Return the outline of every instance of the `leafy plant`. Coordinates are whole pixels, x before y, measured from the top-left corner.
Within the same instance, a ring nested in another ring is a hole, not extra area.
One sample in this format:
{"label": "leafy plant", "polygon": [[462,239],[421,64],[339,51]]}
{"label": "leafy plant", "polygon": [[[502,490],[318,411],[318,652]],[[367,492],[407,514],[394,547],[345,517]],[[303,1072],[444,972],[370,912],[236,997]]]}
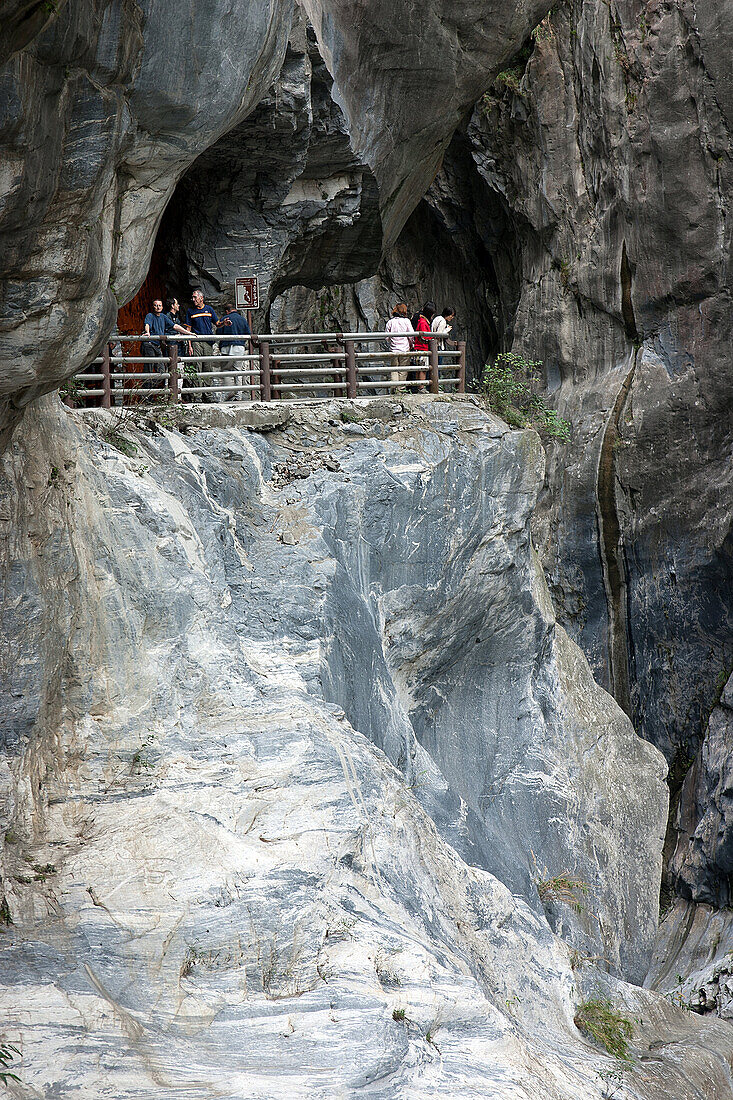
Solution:
{"label": "leafy plant", "polygon": [[105,441],[129,458],[133,458],[137,454],[138,448],[132,441],[127,438],[118,430],[112,427],[105,431],[103,434]]}
{"label": "leafy plant", "polygon": [[397,1022],[401,1022],[405,1021],[406,1015],[406,1010],[403,1008],[394,1008],[392,1015],[393,1020]]}
{"label": "leafy plant", "polygon": [[602,1069],[596,1072],[603,1086],[603,1096],[604,1100],[616,1100],[624,1086],[624,1076],[628,1068],[627,1063],[622,1060],[617,1060],[612,1067]]}
{"label": "leafy plant", "polygon": [[9,926],[14,923],[12,917],[9,905],[6,898],[3,896],[0,902],[0,923]]}
{"label": "leafy plant", "polygon": [[553,37],[553,29],[551,20],[552,11],[531,31],[531,37],[534,42],[549,40]]}
{"label": "leafy plant", "polygon": [[35,872],[33,881],[45,881],[48,875],[56,874],[57,870],[55,865],[50,863],[44,864],[34,863],[31,864]]}
{"label": "leafy plant", "polygon": [[512,352],[500,352],[492,363],[485,364],[478,388],[491,410],[512,426],[517,428],[534,427],[548,437],[566,443],[570,438],[570,424],[547,405],[544,398],[534,389],[541,374],[542,362],[529,359],[520,354]]}
{"label": "leafy plant", "polygon": [[140,738],[140,747],[134,754],[131,761],[131,774],[141,774],[144,770],[151,771],[155,766],[154,762],[149,758],[148,753],[155,741],[155,735],[151,734],[144,739]]}
{"label": "leafy plant", "polygon": [[20,1055],[20,1049],[15,1045],[4,1041],[0,1041],[0,1082],[6,1085],[9,1079],[20,1083],[20,1079],[15,1073],[10,1071],[8,1067],[12,1064],[16,1055]]}
{"label": "leafy plant", "polygon": [[543,902],[550,901],[558,901],[568,905],[577,912],[583,911],[583,906],[579,898],[588,894],[590,886],[582,880],[573,876],[566,870],[551,878],[536,881],[535,885],[540,898]]}
{"label": "leafy plant", "polygon": [[495,84],[501,85],[516,94],[520,92],[520,82],[525,69],[515,66],[502,71],[498,73],[495,79]]}
{"label": "leafy plant", "polygon": [[75,402],[82,387],[81,383],[75,376],[71,376],[63,382],[59,389],[59,393],[62,399],[68,399]]}
{"label": "leafy plant", "polygon": [[574,1017],[574,1022],[577,1028],[605,1048],[608,1053],[625,1062],[630,1062],[629,1041],[634,1035],[632,1021],[620,1012],[608,997],[597,997],[588,1000],[579,1005]]}

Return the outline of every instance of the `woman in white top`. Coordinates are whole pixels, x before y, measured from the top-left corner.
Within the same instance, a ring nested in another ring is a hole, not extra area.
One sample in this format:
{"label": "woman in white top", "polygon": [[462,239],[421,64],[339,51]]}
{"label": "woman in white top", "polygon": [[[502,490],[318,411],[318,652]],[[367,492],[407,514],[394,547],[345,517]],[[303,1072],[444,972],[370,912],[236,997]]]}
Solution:
{"label": "woman in white top", "polygon": [[[394,368],[403,368],[410,365],[410,336],[413,332],[406,303],[400,302],[394,308],[391,317],[386,326],[386,331],[391,334],[388,341],[388,350],[396,355],[391,361]],[[393,369],[390,374],[391,382],[396,383],[407,379],[407,370]]]}
{"label": "woman in white top", "polygon": [[[444,338],[439,341],[439,350],[444,352],[446,344],[445,336],[446,338],[452,330],[452,323],[455,317],[455,310],[451,307],[445,307],[441,314],[436,314],[432,322],[431,327],[432,331],[440,334]],[[442,357],[439,357],[439,363],[443,362]]]}

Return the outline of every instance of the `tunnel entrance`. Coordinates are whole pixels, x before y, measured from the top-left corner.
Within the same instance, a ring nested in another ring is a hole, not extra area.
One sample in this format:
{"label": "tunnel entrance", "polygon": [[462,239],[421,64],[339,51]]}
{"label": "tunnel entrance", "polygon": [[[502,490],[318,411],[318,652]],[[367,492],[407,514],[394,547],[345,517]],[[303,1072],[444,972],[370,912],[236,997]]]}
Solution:
{"label": "tunnel entrance", "polygon": [[153,300],[160,297],[164,304],[171,291],[164,265],[164,252],[158,235],[154,244],[147,276],[136,295],[117,312],[117,331],[122,335],[137,335],[142,333],[145,317],[151,310]]}

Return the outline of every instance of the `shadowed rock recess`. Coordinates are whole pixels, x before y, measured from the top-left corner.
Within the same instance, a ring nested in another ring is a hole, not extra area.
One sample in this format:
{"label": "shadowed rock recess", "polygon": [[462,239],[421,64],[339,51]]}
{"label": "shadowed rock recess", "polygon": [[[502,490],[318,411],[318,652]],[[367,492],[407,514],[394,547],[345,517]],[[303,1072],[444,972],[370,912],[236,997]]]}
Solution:
{"label": "shadowed rock recess", "polygon": [[[601,1073],[614,1064],[573,1027],[575,1004],[599,983],[639,1021],[633,1048],[643,1061],[627,1075],[630,1097],[692,1097],[707,1082],[727,1096],[730,1024],[704,1024],[657,995],[622,982],[643,975],[653,939],[665,817],[664,762],[591,677],[585,659],[556,623],[530,538],[529,519],[543,475],[544,456],[534,433],[511,431],[472,401],[361,401],[355,423],[337,402],[311,409],[208,407],[119,422],[118,414],[70,415],[53,400],[29,410],[3,463],[2,508],[6,586],[2,660],[13,702],[5,718],[3,884],[8,925],[1,939],[5,1038],[22,1043],[24,1095],[127,1096],[504,1096],[601,1097]],[[581,913],[535,888],[567,867],[589,886]]]}

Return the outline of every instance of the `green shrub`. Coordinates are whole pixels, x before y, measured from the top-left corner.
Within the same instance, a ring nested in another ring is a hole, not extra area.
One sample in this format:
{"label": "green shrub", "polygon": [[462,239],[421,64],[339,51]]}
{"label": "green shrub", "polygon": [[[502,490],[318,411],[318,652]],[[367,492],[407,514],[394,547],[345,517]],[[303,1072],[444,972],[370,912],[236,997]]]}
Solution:
{"label": "green shrub", "polygon": [[554,877],[536,881],[535,885],[540,898],[543,902],[558,901],[567,904],[577,912],[581,912],[583,908],[580,897],[588,894],[589,886],[584,881],[573,876],[568,871],[564,871]]}
{"label": "green shrub", "polygon": [[496,356],[495,360],[485,366],[477,387],[492,411],[512,426],[519,428],[534,427],[542,434],[566,444],[570,438],[570,424],[549,407],[535,388],[541,374],[542,363],[513,352],[502,352]]}
{"label": "green shrub", "polygon": [[576,1027],[596,1041],[611,1055],[625,1061],[630,1061],[629,1041],[633,1036],[633,1027],[631,1021],[618,1010],[611,1000],[606,997],[598,997],[586,1001],[579,1005],[574,1020]]}
{"label": "green shrub", "polygon": [[20,1055],[20,1049],[15,1045],[2,1040],[0,1043],[0,1082],[7,1084],[8,1080],[19,1082],[20,1078],[8,1069],[13,1062],[16,1055]]}

